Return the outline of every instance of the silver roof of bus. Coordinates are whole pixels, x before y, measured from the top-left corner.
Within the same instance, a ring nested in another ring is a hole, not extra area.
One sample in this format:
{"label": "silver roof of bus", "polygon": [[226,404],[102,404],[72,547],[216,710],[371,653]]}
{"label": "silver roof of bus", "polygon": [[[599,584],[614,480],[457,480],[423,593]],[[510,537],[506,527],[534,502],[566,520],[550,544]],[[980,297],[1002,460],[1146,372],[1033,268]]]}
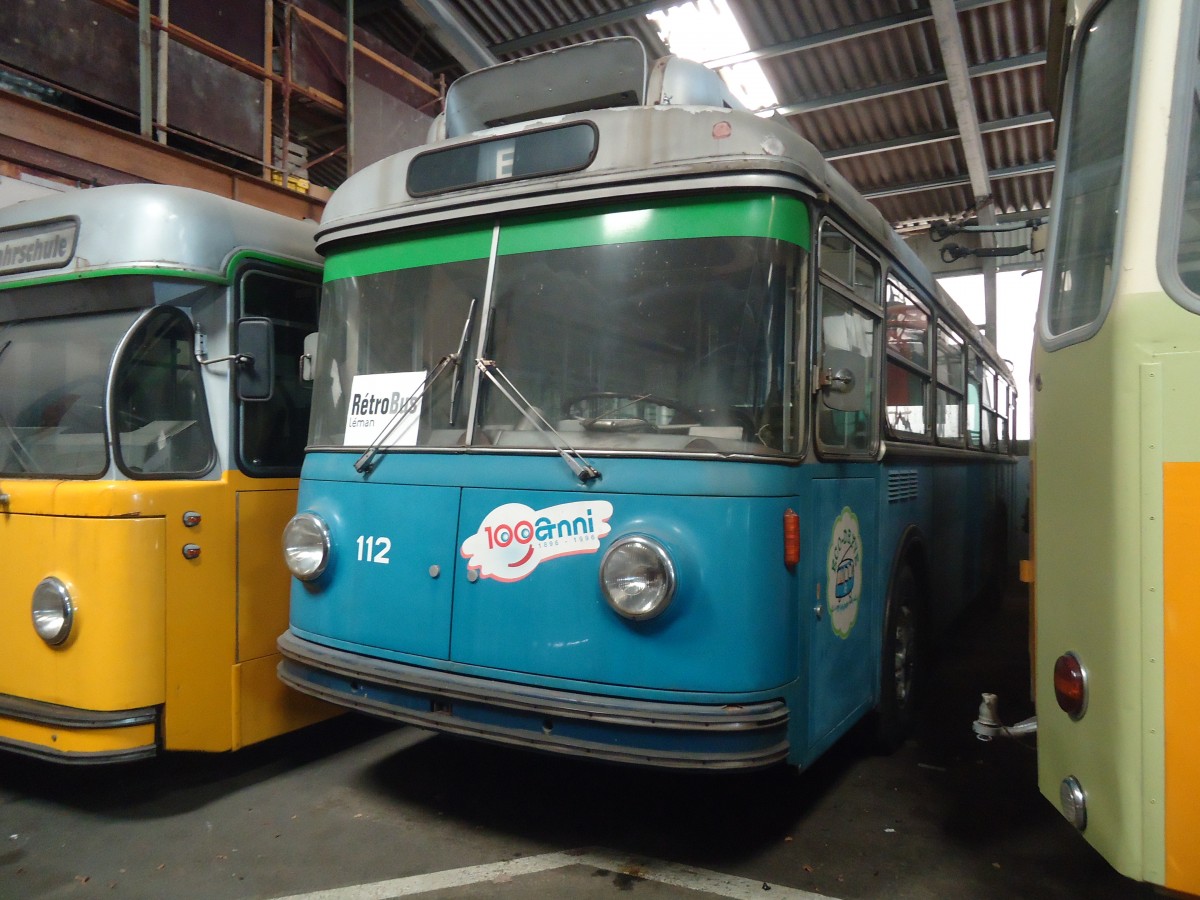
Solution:
{"label": "silver roof of bus", "polygon": [[[593,109],[604,97],[628,95],[638,78],[635,52],[627,44],[642,45],[633,38],[614,38],[538,54],[475,72],[458,98],[448,95],[446,117],[435,125],[431,142],[387,157],[348,178],[327,203],[317,235],[318,250],[324,255],[340,240],[367,238],[403,227],[433,225],[527,209],[540,209],[608,198],[626,200],[634,193],[677,192],[687,188],[680,179],[702,177],[722,186],[753,186],[754,174],[790,180],[810,194],[827,196],[838,209],[915,277],[933,284],[929,271],[872,204],[863,198],[823,157],[818,149],[780,120],[763,118],[729,106],[718,75],[695,63],[668,56],[648,69],[639,95],[644,105]],[[576,122],[589,122],[599,131],[595,159],[583,170],[526,180],[511,179],[416,198],[407,191],[408,169],[414,159],[427,152]],[[527,77],[537,88],[525,93],[533,118],[522,119],[516,105],[487,106]],[[982,341],[977,329],[940,288],[936,290],[960,328]],[[596,48],[613,51],[613,77],[597,78],[586,75],[604,66]],[[541,112],[554,105],[581,111],[542,116]],[[468,109],[454,108],[460,97]],[[508,124],[487,126],[499,118]]]}
{"label": "silver roof of bus", "polygon": [[[456,82],[448,93],[445,117],[434,127],[435,140],[373,164],[345,181],[327,204],[318,235],[319,248],[343,237],[387,229],[420,214],[438,211],[441,217],[468,215],[480,205],[509,200],[513,207],[536,200],[538,205],[573,201],[572,190],[610,185],[614,193],[627,193],[633,184],[647,185],[680,176],[759,171],[792,175],[814,191],[828,194],[877,240],[888,243],[893,232],[881,216],[827,163],[817,149],[784,124],[735,108],[717,74],[696,63],[670,56],[647,66],[640,42],[632,38],[612,38],[545,52],[475,72]],[[593,123],[600,132],[595,160],[583,171],[526,181],[512,180],[417,198],[406,190],[408,167],[414,158],[427,151],[584,120]],[[723,121],[730,125],[730,134],[715,137],[714,127]],[[641,105],[613,108],[613,98]]]}
{"label": "silver roof of bus", "polygon": [[203,191],[166,185],[136,184],[101,187],[43,196],[0,208],[0,254],[5,250],[5,241],[27,232],[36,236],[39,225],[72,220],[77,221],[74,250],[66,264],[40,267],[0,267],[0,283],[90,273],[113,268],[153,268],[223,277],[233,256],[246,250],[319,266],[313,243],[316,222],[293,219]]}

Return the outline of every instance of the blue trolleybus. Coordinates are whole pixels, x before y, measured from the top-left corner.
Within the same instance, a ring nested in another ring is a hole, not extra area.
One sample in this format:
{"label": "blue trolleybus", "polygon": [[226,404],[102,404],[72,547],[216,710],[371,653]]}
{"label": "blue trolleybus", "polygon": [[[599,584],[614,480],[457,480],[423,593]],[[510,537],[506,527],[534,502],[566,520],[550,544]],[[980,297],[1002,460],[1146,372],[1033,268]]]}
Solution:
{"label": "blue trolleybus", "polygon": [[920,688],[920,652],[929,637],[969,601],[1003,582],[1014,391],[1007,367],[880,217],[805,141],[783,125],[734,108],[713,72],[674,57],[649,64],[640,42],[613,38],[473,72],[453,84],[430,143],[384,160],[349,179],[330,200],[317,243],[327,262],[311,427],[296,516],[287,527],[283,547],[293,577],[290,628],[279,640],[281,680],[299,690],[364,712],[444,732],[566,754],[664,767],[731,769],[808,763],[872,710],[885,743],[900,741]]}

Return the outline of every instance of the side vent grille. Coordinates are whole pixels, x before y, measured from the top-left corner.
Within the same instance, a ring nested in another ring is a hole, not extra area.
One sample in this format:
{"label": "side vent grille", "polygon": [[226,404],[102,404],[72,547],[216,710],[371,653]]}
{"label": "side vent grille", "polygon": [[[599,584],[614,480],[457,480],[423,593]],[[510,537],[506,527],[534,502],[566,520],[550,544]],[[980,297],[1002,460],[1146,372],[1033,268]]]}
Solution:
{"label": "side vent grille", "polygon": [[889,470],[888,477],[887,494],[889,503],[898,503],[916,499],[918,495],[918,472],[914,469]]}

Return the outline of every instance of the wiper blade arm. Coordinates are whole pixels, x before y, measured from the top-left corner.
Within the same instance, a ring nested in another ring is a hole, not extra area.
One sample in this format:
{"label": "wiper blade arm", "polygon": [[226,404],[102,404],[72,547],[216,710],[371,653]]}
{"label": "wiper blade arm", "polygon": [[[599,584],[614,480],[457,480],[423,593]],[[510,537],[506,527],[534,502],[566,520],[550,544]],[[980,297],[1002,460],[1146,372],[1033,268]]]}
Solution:
{"label": "wiper blade arm", "polygon": [[441,358],[422,383],[398,408],[365,451],[354,464],[354,469],[361,474],[367,474],[372,470],[380,450],[405,415],[415,409],[417,404],[428,394],[434,384],[447,368],[458,363],[455,353]]}
{"label": "wiper blade arm", "polygon": [[476,359],[476,367],[525,418],[533,427],[551,440],[555,449],[582,483],[586,484],[591,481],[601,479],[601,473],[593,466],[556,431],[545,418],[519,391],[499,368],[495,360]]}
{"label": "wiper blade arm", "polygon": [[454,355],[455,369],[454,379],[452,383],[449,407],[449,426],[453,427],[455,423],[459,395],[463,384],[463,369],[462,362],[465,357],[472,328],[474,314],[477,303],[477,298],[472,298],[464,324],[458,350]]}

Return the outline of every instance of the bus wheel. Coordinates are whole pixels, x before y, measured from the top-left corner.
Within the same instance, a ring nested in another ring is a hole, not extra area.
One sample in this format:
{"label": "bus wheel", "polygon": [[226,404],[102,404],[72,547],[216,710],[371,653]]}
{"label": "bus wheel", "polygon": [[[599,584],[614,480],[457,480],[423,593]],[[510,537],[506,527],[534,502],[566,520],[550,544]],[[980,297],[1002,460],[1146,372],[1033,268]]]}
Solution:
{"label": "bus wheel", "polygon": [[878,720],[877,739],[882,750],[890,754],[900,747],[914,726],[916,705],[923,685],[922,651],[924,641],[923,626],[917,581],[910,567],[904,566],[897,573],[890,590],[884,625],[881,662],[881,688],[877,716]]}

